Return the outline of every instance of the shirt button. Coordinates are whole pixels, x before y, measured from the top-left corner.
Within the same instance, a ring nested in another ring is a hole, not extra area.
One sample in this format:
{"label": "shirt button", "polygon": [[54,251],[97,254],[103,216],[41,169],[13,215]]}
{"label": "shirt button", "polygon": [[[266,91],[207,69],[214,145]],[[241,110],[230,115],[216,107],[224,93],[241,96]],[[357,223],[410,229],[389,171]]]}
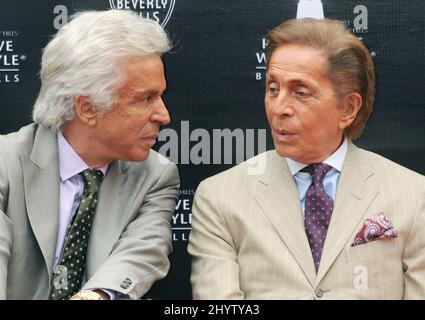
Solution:
{"label": "shirt button", "polygon": [[318,298],[322,298],[323,296],[323,291],[321,289],[317,289],[315,292],[316,297]]}

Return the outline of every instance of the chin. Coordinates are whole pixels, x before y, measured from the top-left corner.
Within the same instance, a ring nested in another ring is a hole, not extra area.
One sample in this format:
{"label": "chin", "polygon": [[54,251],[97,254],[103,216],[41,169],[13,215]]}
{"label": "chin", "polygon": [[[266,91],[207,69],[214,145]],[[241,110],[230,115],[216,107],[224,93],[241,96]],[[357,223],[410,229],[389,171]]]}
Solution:
{"label": "chin", "polygon": [[289,146],[284,146],[275,144],[275,146],[276,152],[280,155],[278,156],[290,158],[296,161],[298,161],[297,158],[299,158],[299,157],[295,151],[290,149],[294,149]]}
{"label": "chin", "polygon": [[286,144],[284,145],[281,143],[275,141],[274,143],[275,149],[278,154],[283,157],[287,157],[290,153],[288,149],[291,149]]}
{"label": "chin", "polygon": [[130,155],[127,160],[126,158],[125,160],[133,162],[141,162],[147,159],[150,153],[150,149],[146,150],[138,150],[137,152],[130,154]]}
{"label": "chin", "polygon": [[277,152],[279,156],[284,157],[292,158],[292,157],[291,153],[286,152],[284,151],[280,148],[275,150],[277,151],[275,152]]}

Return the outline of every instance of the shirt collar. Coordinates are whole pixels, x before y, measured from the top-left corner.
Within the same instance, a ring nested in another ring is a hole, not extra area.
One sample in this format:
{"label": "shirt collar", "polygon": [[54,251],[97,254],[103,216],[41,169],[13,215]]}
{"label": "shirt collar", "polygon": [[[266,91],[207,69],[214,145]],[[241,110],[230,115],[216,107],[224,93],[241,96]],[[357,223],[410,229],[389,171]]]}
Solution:
{"label": "shirt collar", "polygon": [[[59,167],[61,181],[63,182],[67,180],[85,170],[90,168],[78,155],[67,141],[59,129],[57,133],[58,145]],[[108,164],[99,169],[105,175],[109,165]]]}
{"label": "shirt collar", "polygon": [[[345,136],[342,144],[341,145],[332,155],[322,162],[331,166],[338,171],[341,172],[343,164],[344,161],[347,153],[348,147],[348,140],[346,136]],[[299,171],[308,166],[308,164],[302,163],[289,158],[285,158],[288,164],[289,170],[290,168],[291,175],[296,175]]]}

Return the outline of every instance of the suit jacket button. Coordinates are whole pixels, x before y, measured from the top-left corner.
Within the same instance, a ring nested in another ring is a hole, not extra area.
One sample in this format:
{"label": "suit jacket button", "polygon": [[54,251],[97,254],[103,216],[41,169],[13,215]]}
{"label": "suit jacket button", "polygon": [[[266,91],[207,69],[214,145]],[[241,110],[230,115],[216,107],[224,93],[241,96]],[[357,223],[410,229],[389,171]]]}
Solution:
{"label": "suit jacket button", "polygon": [[318,298],[322,298],[323,296],[323,291],[321,289],[317,289],[315,292],[316,297]]}

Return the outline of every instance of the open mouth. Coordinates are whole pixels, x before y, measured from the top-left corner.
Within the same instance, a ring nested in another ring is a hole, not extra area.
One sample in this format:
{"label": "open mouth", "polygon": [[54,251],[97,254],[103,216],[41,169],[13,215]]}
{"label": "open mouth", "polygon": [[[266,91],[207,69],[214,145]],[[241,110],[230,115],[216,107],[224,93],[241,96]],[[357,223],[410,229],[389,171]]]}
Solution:
{"label": "open mouth", "polygon": [[280,142],[287,142],[292,140],[295,136],[295,134],[285,130],[279,129],[275,129],[274,131],[273,129],[275,139],[279,141]]}
{"label": "open mouth", "polygon": [[145,137],[144,136],[143,141],[146,141],[148,144],[153,145],[156,143],[158,136],[159,135],[153,135],[149,136]]}

